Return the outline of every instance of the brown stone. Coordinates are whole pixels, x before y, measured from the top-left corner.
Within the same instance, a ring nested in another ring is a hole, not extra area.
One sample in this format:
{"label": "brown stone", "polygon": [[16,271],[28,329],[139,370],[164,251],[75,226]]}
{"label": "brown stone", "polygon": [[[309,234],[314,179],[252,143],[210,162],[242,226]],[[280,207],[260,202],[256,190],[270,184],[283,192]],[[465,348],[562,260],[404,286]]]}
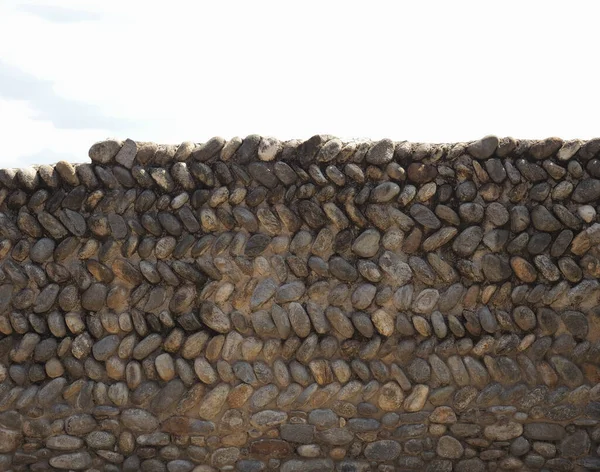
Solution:
{"label": "brown stone", "polygon": [[259,456],[266,456],[270,458],[281,458],[290,455],[292,451],[292,447],[289,442],[278,439],[261,439],[250,443],[250,453]]}

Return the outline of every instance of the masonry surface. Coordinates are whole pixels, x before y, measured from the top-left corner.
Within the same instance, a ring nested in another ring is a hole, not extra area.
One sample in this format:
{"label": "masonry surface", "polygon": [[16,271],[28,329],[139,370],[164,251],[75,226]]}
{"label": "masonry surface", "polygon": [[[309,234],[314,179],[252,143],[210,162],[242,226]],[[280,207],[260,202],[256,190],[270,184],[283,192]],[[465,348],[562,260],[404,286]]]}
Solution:
{"label": "masonry surface", "polygon": [[600,225],[596,211],[600,195],[600,141],[526,140],[489,136],[469,143],[347,142],[323,134],[300,142],[255,136],[169,146],[107,139],[90,148],[91,164],[60,163],[0,172],[0,470],[197,471],[393,471],[600,470],[600,331],[599,327]]}

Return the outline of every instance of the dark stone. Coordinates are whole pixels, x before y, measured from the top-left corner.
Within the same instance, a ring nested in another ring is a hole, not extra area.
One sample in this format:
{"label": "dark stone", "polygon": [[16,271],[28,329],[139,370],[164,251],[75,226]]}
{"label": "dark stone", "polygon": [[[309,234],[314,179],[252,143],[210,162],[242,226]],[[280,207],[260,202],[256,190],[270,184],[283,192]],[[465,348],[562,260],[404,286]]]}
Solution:
{"label": "dark stone", "polygon": [[492,254],[487,254],[483,257],[482,266],[485,277],[491,282],[496,283],[508,279],[512,275],[512,271],[507,261],[500,257]]}
{"label": "dark stone", "polygon": [[432,165],[418,162],[413,162],[408,166],[407,171],[408,178],[409,180],[418,184],[422,184],[433,181],[438,174],[436,167]]}
{"label": "dark stone", "polygon": [[587,203],[600,199],[600,180],[594,179],[584,179],[578,183],[572,195],[573,200],[578,203]]}
{"label": "dark stone", "polygon": [[558,424],[548,423],[529,423],[524,425],[524,436],[529,439],[540,441],[558,441],[563,439],[566,434],[564,427]]}

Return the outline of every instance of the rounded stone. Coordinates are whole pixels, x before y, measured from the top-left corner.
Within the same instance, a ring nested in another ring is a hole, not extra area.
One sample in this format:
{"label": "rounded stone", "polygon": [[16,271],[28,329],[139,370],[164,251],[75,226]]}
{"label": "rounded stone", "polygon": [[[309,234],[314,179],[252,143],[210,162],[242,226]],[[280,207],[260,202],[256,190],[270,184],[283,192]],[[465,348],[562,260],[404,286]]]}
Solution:
{"label": "rounded stone", "polygon": [[384,411],[390,412],[399,410],[402,406],[402,403],[404,399],[404,395],[402,390],[399,385],[395,382],[388,382],[380,389],[379,394],[378,406]]}
{"label": "rounded stone", "polygon": [[374,229],[368,229],[362,233],[357,237],[352,245],[352,251],[356,254],[361,257],[368,258],[374,257],[378,251],[381,237],[379,232]]}
{"label": "rounded stone", "polygon": [[436,452],[438,456],[449,459],[459,459],[464,453],[464,448],[462,444],[455,438],[451,436],[442,436],[438,441],[436,449]]}
{"label": "rounded stone", "polygon": [[364,454],[366,459],[370,461],[382,462],[395,460],[401,454],[401,447],[398,442],[391,440],[380,440],[369,444],[365,447]]}

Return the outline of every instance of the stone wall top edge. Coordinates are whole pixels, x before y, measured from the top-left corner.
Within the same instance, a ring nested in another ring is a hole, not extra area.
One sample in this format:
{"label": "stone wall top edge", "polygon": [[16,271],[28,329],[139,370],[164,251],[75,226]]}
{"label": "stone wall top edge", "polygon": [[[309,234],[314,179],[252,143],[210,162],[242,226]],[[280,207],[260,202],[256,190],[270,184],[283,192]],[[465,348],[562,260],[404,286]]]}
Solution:
{"label": "stone wall top edge", "polygon": [[[520,139],[490,135],[474,141],[447,143],[413,142],[405,140],[392,140],[340,139],[331,135],[316,135],[304,141],[299,139],[285,140],[259,135],[250,135],[244,138],[234,137],[229,140],[216,136],[204,142],[185,141],[179,144],[164,144],[115,138],[110,138],[94,143],[88,153],[92,163],[103,165],[120,165],[129,169],[135,166],[165,166],[178,162],[196,161],[210,164],[216,161],[230,161],[237,164],[246,164],[257,161],[280,161],[297,164],[303,167],[313,164],[323,165],[334,164],[383,165],[393,162],[403,163],[417,161],[433,163],[451,162],[462,156],[482,160],[493,158],[524,158],[530,160],[539,160],[554,158],[563,161],[578,158],[586,161],[600,155],[600,138],[567,140],[557,137],[541,139]],[[54,167],[58,164],[35,165],[31,168],[37,169],[44,166]],[[72,162],[75,166],[83,164]]]}
{"label": "stone wall top edge", "polygon": [[[475,141],[437,144],[382,139],[378,141],[358,140],[342,140],[330,135],[316,135],[304,141],[296,140],[281,141],[276,138],[250,135],[243,138],[237,137],[227,140],[221,137],[214,137],[203,143],[188,141],[173,145],[112,138],[94,143],[89,150],[90,163],[71,163],[64,161],[21,168],[0,169],[0,188],[34,191],[39,188],[55,188],[62,182],[74,186],[89,180],[96,181],[93,168],[114,168],[116,180],[134,180],[139,182],[146,177],[146,168],[154,169],[151,173],[164,168],[177,180],[193,182],[192,174],[202,183],[205,175],[225,166],[236,174],[241,172],[251,179],[261,182],[266,178],[277,178],[286,186],[286,174],[307,181],[312,180],[319,184],[332,180],[337,183],[336,176],[346,175],[351,181],[360,180],[377,181],[385,174],[393,180],[418,182],[428,173],[461,172],[465,167],[477,169],[487,161],[492,159],[507,160],[518,166],[527,162],[550,166],[576,160],[588,166],[600,159],[600,138],[585,140],[565,140],[555,137],[537,140],[527,140],[489,135]],[[155,180],[161,176],[152,175]]]}

